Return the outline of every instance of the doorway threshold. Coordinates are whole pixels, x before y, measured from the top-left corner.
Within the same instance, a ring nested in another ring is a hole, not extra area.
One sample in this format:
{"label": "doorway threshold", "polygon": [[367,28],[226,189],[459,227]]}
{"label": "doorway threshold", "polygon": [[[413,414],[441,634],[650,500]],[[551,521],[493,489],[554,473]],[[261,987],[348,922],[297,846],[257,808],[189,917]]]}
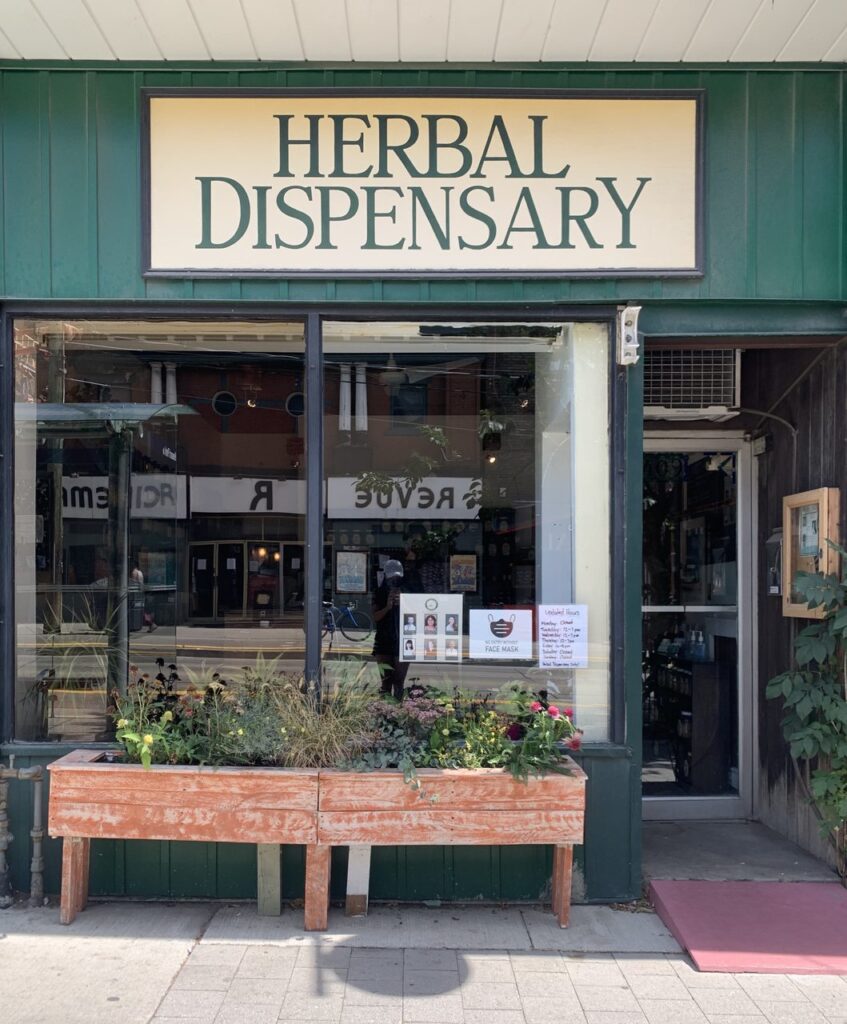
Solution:
{"label": "doorway threshold", "polygon": [[745,821],[680,821],[672,822],[650,821],[643,823],[642,856],[644,880],[648,883],[655,880],[831,882],[837,879],[835,871],[827,864],[760,823]]}

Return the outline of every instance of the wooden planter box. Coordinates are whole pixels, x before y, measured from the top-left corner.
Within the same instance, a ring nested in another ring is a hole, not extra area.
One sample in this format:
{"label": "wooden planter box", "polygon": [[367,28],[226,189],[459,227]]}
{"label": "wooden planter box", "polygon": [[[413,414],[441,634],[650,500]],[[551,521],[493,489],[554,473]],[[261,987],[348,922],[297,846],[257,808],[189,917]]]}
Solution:
{"label": "wooden planter box", "polygon": [[77,750],[48,766],[51,774],[48,827],[49,835],[63,838],[62,886],[60,920],[68,925],[87,902],[89,847],[91,838],[171,840],[254,843],[259,846],[260,912],[262,908],[263,869],[271,877],[265,885],[264,900],[279,905],[279,844],[315,844],[317,840],[318,770],[223,768],[154,765],[148,770],[137,764],[105,763],[103,751]]}
{"label": "wooden planter box", "polygon": [[542,844],[555,846],[553,878],[553,911],[564,928],[569,916],[573,844],[583,843],[586,775],[571,759],[567,759],[571,775],[551,774],[519,783],[501,769],[419,771],[420,790],[412,787],[397,770],[362,773],[320,771],[317,846],[307,851],[306,904],[306,929],[324,930],[327,918],[330,852],[332,846],[350,846],[347,894],[347,913],[366,913],[371,845],[509,845]]}
{"label": "wooden planter box", "polygon": [[254,843],[258,845],[260,913],[280,913],[279,845],[306,845],[305,929],[322,930],[327,927],[331,847],[350,846],[347,894],[348,914],[367,911],[370,850],[373,845],[554,845],[552,910],[564,928],[569,916],[573,845],[583,842],[586,775],[569,759],[570,776],[551,774],[522,784],[500,769],[419,771],[420,789],[408,784],[398,770],[363,773],[316,770],[151,766],[105,762],[103,751],[76,750],[50,765],[51,779],[48,828],[51,836],[63,838],[61,921],[68,925],[86,905],[91,838],[168,840]]}

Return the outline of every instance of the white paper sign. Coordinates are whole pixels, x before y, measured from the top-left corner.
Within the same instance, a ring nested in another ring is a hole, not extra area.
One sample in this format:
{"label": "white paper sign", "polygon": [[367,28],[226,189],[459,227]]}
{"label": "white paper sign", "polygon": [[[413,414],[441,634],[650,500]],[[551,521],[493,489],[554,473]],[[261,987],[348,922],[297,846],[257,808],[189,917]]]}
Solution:
{"label": "white paper sign", "polygon": [[401,594],[400,609],[400,658],[404,661],[458,663],[461,659],[463,594]]}
{"label": "white paper sign", "polygon": [[540,667],[588,668],[588,609],[586,605],[559,605],[538,605],[539,657]]}
{"label": "white paper sign", "polygon": [[470,633],[469,654],[470,658],[502,660],[533,660],[533,632],[532,611],[524,609],[496,608],[498,609],[472,609],[469,613],[469,629]]}

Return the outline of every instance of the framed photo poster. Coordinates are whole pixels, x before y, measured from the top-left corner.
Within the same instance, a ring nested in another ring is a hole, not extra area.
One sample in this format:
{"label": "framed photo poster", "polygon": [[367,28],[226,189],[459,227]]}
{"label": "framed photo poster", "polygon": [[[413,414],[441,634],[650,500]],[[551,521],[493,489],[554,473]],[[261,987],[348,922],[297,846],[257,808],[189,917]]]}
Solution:
{"label": "framed photo poster", "polygon": [[342,594],[364,594],[368,592],[368,552],[363,550],[337,550],[336,555],[335,575],[336,583],[336,592]]}
{"label": "framed photo poster", "polygon": [[451,592],[477,592],[477,554],[451,554],[449,562],[449,584]]}
{"label": "framed photo poster", "polygon": [[783,497],[783,615],[788,617],[823,618],[824,609],[809,609],[793,586],[797,573],[820,573],[829,574],[838,572],[838,551],[827,542],[839,543],[838,531],[840,494],[838,488],[822,488]]}

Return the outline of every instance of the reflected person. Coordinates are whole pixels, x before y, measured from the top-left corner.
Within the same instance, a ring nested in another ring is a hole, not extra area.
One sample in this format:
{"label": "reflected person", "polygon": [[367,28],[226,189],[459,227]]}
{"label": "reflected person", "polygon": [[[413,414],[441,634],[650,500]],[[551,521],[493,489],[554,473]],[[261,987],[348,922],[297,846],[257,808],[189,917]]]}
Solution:
{"label": "reflected person", "polygon": [[404,589],[404,568],[398,560],[390,559],[384,565],[382,582],[377,589],[373,599],[372,613],[375,624],[373,655],[380,668],[381,678],[380,692],[402,701],[404,684],[409,665],[400,660],[400,596]]}

